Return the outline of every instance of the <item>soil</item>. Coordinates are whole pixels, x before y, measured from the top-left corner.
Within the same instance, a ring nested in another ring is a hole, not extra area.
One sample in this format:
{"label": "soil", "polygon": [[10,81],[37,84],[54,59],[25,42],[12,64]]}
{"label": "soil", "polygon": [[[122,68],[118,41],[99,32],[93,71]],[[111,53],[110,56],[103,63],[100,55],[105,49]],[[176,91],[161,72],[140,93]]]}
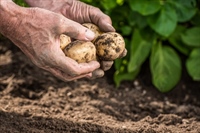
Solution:
{"label": "soil", "polygon": [[68,82],[63,82],[53,76],[49,73],[33,65],[29,59],[14,45],[9,40],[5,39],[0,41],[0,132],[5,133],[90,133],[200,133],[200,82],[194,82],[187,74],[184,70],[181,80],[173,90],[167,93],[162,93],[156,90],[151,83],[151,78],[147,62],[143,65],[142,70],[136,80],[123,82],[119,88],[116,88],[112,80],[113,74],[113,69],[109,70],[103,78],[96,79],[94,80],[84,79]]}

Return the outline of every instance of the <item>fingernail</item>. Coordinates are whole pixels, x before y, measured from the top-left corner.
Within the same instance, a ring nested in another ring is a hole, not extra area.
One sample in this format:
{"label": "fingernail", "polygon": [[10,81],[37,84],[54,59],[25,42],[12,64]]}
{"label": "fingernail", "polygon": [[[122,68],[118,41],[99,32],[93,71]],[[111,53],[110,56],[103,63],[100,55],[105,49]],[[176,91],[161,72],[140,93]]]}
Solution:
{"label": "fingernail", "polygon": [[85,34],[86,38],[86,40],[93,40],[95,36],[95,34],[90,30],[86,30]]}
{"label": "fingernail", "polygon": [[111,24],[107,23],[107,26],[108,30],[114,32],[115,30],[115,29]]}

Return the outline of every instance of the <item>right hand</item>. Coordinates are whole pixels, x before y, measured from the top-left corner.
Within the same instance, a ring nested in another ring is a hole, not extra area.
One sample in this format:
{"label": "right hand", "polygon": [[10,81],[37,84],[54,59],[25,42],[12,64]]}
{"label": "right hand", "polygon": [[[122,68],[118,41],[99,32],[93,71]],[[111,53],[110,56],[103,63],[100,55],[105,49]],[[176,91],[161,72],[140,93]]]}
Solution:
{"label": "right hand", "polygon": [[79,64],[75,61],[70,58],[66,57],[63,52],[60,48],[60,35],[65,34],[73,38],[80,40],[84,40],[88,41],[94,39],[94,33],[89,30],[78,23],[68,19],[62,15],[51,11],[39,8],[25,8],[13,6],[17,8],[9,10],[16,10],[14,18],[11,13],[7,13],[8,18],[6,20],[10,22],[5,22],[4,26],[10,27],[2,30],[2,33],[16,44],[32,61],[35,65],[41,68],[50,72],[57,77],[64,81],[68,81],[77,79],[85,77],[92,77],[92,72],[100,67],[100,65],[97,61],[93,61],[88,63],[81,63]]}

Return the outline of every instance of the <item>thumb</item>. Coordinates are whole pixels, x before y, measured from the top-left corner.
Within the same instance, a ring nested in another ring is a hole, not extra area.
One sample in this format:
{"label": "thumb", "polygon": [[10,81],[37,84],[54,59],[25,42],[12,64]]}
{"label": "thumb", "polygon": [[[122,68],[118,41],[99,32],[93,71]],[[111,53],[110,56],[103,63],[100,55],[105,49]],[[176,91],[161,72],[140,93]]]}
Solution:
{"label": "thumb", "polygon": [[76,22],[66,18],[64,18],[62,23],[61,25],[60,32],[61,34],[65,34],[74,39],[80,40],[87,41],[93,40],[95,36],[94,32],[93,32],[87,28]]}

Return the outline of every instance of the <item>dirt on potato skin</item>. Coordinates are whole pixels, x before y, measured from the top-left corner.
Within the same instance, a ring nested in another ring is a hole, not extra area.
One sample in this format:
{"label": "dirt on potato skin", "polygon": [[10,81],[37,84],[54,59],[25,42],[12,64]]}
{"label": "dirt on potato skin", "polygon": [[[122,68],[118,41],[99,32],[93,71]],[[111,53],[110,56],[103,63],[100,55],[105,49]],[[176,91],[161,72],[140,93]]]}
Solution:
{"label": "dirt on potato skin", "polygon": [[109,70],[103,78],[96,79],[94,80],[82,79],[66,83],[59,80],[47,72],[40,69],[31,63],[27,57],[16,47],[9,40],[5,39],[5,40],[0,41],[0,132],[5,133],[25,133],[29,132],[40,133],[98,133],[183,133],[200,133],[200,83],[192,81],[185,71],[181,80],[177,86],[171,92],[165,93],[158,92],[152,85],[149,71],[145,63],[142,69],[143,70],[135,81],[129,82],[123,82],[121,86],[117,89],[115,87],[111,79],[112,79],[113,71]]}

